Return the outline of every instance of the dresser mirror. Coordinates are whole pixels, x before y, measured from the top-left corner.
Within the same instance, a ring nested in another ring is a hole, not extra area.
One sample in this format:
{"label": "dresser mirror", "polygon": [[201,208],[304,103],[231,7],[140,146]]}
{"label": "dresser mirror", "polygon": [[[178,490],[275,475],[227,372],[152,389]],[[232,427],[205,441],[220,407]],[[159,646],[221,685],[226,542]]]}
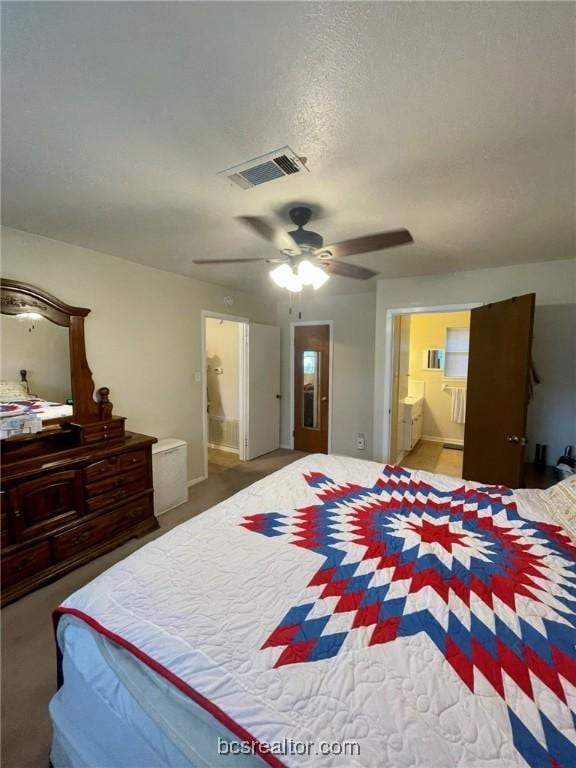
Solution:
{"label": "dresser mirror", "polygon": [[100,419],[110,415],[106,389],[102,403],[95,400],[93,379],[86,357],[84,335],[84,319],[89,313],[89,309],[71,306],[39,288],[13,280],[3,279],[0,284],[1,306],[2,359],[0,393],[1,433],[4,440],[57,427],[77,419]]}
{"label": "dresser mirror", "polygon": [[0,318],[0,330],[2,342],[2,373],[1,377],[3,384],[0,400],[4,402],[9,401],[12,392],[28,400],[37,399],[54,405],[66,403],[72,399],[70,369],[69,330],[46,319],[41,314],[24,312],[17,315],[2,314]]}

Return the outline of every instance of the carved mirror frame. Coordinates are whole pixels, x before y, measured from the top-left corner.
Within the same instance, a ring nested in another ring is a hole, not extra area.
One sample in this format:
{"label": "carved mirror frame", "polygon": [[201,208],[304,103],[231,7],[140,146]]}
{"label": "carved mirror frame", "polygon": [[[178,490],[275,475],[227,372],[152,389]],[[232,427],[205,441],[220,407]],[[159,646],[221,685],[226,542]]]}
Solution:
{"label": "carved mirror frame", "polygon": [[57,325],[69,328],[70,371],[73,406],[73,416],[46,420],[44,425],[50,425],[79,420],[98,420],[110,417],[112,408],[108,400],[109,389],[105,388],[99,389],[100,401],[94,399],[94,382],[86,355],[84,329],[84,318],[90,313],[90,309],[70,306],[42,289],[19,281],[2,278],[0,282],[0,309],[2,314],[15,315],[24,312],[36,312]]}

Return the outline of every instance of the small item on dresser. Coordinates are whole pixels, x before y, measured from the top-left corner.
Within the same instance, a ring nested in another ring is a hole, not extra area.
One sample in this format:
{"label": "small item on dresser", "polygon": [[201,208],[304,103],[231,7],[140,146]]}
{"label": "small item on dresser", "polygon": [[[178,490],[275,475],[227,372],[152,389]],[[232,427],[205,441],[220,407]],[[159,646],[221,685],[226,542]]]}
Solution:
{"label": "small item on dresser", "polygon": [[572,475],[576,474],[576,461],[573,455],[573,445],[567,445],[563,455],[558,460],[555,467],[556,473],[560,480],[566,479]]}
{"label": "small item on dresser", "polygon": [[8,413],[2,415],[0,422],[0,439],[4,439],[22,434],[33,434],[42,430],[42,420],[33,414],[21,413],[17,412],[13,415]]}

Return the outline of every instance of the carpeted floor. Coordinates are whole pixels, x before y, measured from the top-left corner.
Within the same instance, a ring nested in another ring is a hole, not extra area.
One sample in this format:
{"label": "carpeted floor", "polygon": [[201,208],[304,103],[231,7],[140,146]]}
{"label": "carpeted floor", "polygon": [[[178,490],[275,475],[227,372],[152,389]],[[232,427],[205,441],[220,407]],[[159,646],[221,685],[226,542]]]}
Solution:
{"label": "carpeted floor", "polygon": [[191,488],[189,502],[160,517],[161,529],[141,539],[133,540],[49,585],[30,594],[2,610],[2,765],[6,768],[47,768],[51,737],[48,703],[55,690],[55,653],[51,620],[52,611],[69,595],[115,563],[167,530],[216,504],[260,479],[304,455],[298,452],[279,450],[255,460],[237,465]]}

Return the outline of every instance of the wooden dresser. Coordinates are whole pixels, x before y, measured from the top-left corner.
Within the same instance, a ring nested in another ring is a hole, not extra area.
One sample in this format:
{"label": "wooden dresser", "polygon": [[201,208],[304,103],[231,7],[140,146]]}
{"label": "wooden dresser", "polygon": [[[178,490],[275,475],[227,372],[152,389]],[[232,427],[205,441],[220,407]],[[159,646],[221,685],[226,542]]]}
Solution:
{"label": "wooden dresser", "polygon": [[[43,400],[44,408],[54,405],[70,415],[42,419],[42,429],[35,433],[15,432],[1,440],[2,476],[1,549],[2,606],[66,573],[135,536],[142,536],[158,527],[153,508],[153,485],[151,449],[157,438],[125,431],[125,418],[113,415],[108,388],[100,388],[94,398],[94,384],[86,356],[84,338],[84,320],[90,310],[68,305],[41,289],[15,281],[1,280],[2,314],[26,318],[33,312],[34,323],[47,321],[69,331],[69,357],[57,362],[62,371],[69,365],[72,407]],[[33,372],[41,386],[42,367],[39,361]],[[21,350],[16,346],[5,356],[18,359]],[[17,402],[8,404],[8,408],[19,406]]]}
{"label": "wooden dresser", "polygon": [[4,464],[2,478],[1,543],[2,605],[66,573],[135,536],[140,536],[158,528],[153,509],[153,488],[151,458],[151,447],[156,438],[127,432],[125,436],[96,442],[53,454],[48,453],[33,459]]}

